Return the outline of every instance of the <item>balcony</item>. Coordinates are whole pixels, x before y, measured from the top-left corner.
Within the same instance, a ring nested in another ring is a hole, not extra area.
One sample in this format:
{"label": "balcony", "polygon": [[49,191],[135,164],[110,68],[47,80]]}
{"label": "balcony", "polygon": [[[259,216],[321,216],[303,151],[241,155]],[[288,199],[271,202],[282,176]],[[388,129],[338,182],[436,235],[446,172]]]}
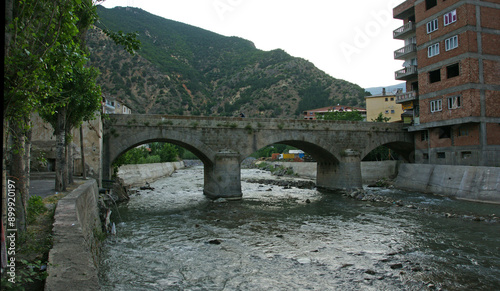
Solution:
{"label": "balcony", "polygon": [[400,93],[396,94],[396,104],[399,104],[407,102],[412,101],[418,100],[418,92],[416,91],[408,91],[410,92]]}
{"label": "balcony", "polygon": [[417,66],[411,65],[395,72],[395,79],[398,80],[407,80],[417,76],[418,72]]}
{"label": "balcony", "polygon": [[414,7],[416,0],[407,0],[393,9],[393,17],[396,19],[400,19],[402,20],[409,17],[410,16],[415,14],[414,9]]}
{"label": "balcony", "polygon": [[416,29],[416,25],[412,22],[409,22],[404,25],[393,31],[393,38],[395,39],[399,39],[403,40],[407,38],[410,34],[415,33]]}
{"label": "balcony", "polygon": [[417,48],[416,44],[409,44],[404,47],[394,51],[394,58],[397,59],[404,60],[416,55],[417,49]]}

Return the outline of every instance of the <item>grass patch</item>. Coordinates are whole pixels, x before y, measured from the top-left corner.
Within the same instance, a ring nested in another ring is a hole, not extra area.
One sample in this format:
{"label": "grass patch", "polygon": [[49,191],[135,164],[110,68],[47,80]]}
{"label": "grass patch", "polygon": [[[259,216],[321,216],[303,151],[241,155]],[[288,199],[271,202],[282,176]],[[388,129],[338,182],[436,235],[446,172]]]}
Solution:
{"label": "grass patch", "polygon": [[39,196],[31,196],[28,201],[27,214],[27,229],[25,233],[20,234],[16,241],[16,249],[15,260],[16,266],[16,281],[14,284],[8,281],[7,272],[3,272],[1,276],[1,282],[2,290],[44,290],[45,280],[47,276],[47,268],[49,252],[53,245],[52,229],[54,221],[54,216],[57,202],[72,191],[78,187],[81,183],[76,182],[69,186],[66,191],[47,197],[43,199]]}

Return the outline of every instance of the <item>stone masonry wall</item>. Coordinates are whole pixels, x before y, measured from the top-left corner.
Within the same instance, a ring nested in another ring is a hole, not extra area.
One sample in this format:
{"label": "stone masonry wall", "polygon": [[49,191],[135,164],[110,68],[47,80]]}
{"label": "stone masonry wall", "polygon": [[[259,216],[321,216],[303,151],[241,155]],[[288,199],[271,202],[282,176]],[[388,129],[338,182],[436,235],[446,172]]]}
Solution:
{"label": "stone masonry wall", "polygon": [[96,180],[92,179],[83,184],[69,194],[58,202],[55,213],[53,230],[54,236],[54,244],[49,254],[48,275],[45,285],[45,290],[99,290],[97,266],[96,267],[97,253],[97,239],[95,235],[101,232],[101,228],[98,210],[98,189]]}

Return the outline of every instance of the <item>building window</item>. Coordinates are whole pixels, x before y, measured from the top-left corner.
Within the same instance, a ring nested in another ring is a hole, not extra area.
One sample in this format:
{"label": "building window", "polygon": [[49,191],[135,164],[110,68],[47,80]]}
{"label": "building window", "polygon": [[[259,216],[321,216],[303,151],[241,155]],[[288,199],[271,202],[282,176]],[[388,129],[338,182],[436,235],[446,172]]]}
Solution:
{"label": "building window", "polygon": [[427,34],[431,33],[437,30],[438,28],[438,19],[435,19],[427,23]]}
{"label": "building window", "polygon": [[430,106],[431,112],[437,112],[442,111],[442,101],[443,100],[439,99],[430,102]]}
{"label": "building window", "polygon": [[428,47],[428,56],[429,58],[435,56],[439,54],[439,43],[437,43]]}
{"label": "building window", "polygon": [[423,153],[423,156],[422,156],[424,160],[428,160],[429,158],[429,157],[428,153]]}
{"label": "building window", "polygon": [[421,141],[427,141],[429,136],[428,135],[428,131],[422,131],[421,134]]}
{"label": "building window", "polygon": [[458,131],[458,135],[459,137],[464,136],[468,136],[469,134],[469,129],[467,127],[463,126],[461,127],[460,127]]}
{"label": "building window", "polygon": [[453,96],[448,98],[448,108],[451,109],[456,109],[461,107],[461,96]]}
{"label": "building window", "polygon": [[392,97],[391,96],[390,101],[394,101],[394,98]]}
{"label": "building window", "polygon": [[440,69],[432,71],[429,72],[429,82],[432,83],[438,82],[441,81]]}
{"label": "building window", "polygon": [[442,127],[440,128],[439,129],[439,139],[451,138],[451,127]]}
{"label": "building window", "polygon": [[391,110],[391,114],[395,114],[395,110]]}
{"label": "building window", "polygon": [[470,159],[472,155],[472,152],[468,151],[463,151],[465,152],[461,152],[461,155],[462,159]]}
{"label": "building window", "polygon": [[385,98],[386,103],[388,100],[388,98]]}
{"label": "building window", "polygon": [[456,64],[452,64],[454,65],[447,66],[446,71],[447,69],[447,78],[452,78],[458,76],[459,76],[460,72],[459,68],[459,64],[458,63]]}
{"label": "building window", "polygon": [[389,110],[385,110],[385,114],[389,114]]}
{"label": "building window", "polygon": [[458,47],[458,35],[453,36],[445,40],[445,50],[448,51],[454,49]]}
{"label": "building window", "polygon": [[457,21],[457,16],[456,9],[445,14],[443,18],[444,22],[444,26],[446,26]]}
{"label": "building window", "polygon": [[437,152],[437,158],[440,159],[445,159],[446,157],[446,156],[445,152]]}
{"label": "building window", "polygon": [[437,5],[437,0],[427,0],[425,1],[426,5],[426,9],[428,10]]}

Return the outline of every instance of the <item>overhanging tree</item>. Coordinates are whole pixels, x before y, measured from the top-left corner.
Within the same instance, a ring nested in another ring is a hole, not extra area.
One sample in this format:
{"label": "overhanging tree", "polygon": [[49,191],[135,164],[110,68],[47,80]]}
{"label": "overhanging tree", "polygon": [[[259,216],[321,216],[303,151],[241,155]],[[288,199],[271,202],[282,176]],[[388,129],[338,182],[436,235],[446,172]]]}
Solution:
{"label": "overhanging tree", "polygon": [[[59,109],[66,108],[63,106],[78,95],[68,93],[66,85],[71,83],[75,77],[96,74],[93,70],[84,68],[85,55],[81,45],[87,28],[95,19],[95,3],[91,0],[6,0],[5,5],[6,21],[5,21],[3,121],[4,125],[3,152],[3,168],[2,177],[5,186],[7,179],[7,171],[9,167],[9,179],[16,181],[16,227],[21,234],[26,228],[25,216],[29,185],[29,150],[30,116],[43,105],[43,111],[55,113]],[[130,52],[138,49],[139,43],[136,39],[136,34],[113,33],[105,29],[104,31],[118,43],[125,45],[125,49]],[[6,207],[2,207],[2,223],[6,224]],[[2,201],[6,201],[6,187],[2,188]],[[7,145],[8,133],[12,136],[12,143]],[[95,77],[90,82],[95,84]],[[87,90],[95,92],[95,88]],[[63,109],[62,114],[67,115]]]}

